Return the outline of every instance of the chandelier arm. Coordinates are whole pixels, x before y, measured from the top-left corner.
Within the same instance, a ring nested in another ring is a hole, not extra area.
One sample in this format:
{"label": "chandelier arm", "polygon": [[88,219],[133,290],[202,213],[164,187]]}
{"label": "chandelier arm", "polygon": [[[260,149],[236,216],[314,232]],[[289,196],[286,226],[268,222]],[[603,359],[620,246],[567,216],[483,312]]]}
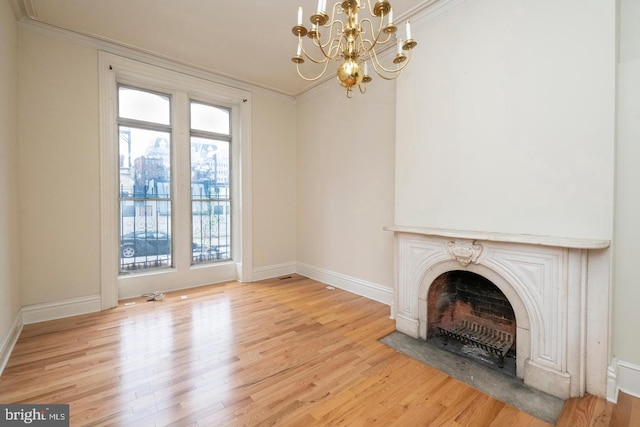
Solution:
{"label": "chandelier arm", "polygon": [[[335,37],[330,39],[327,43],[323,45],[320,43],[314,43],[320,50],[323,56],[328,59],[335,59],[337,56],[339,51],[340,41],[341,37]],[[326,51],[325,49],[328,44],[329,47]],[[331,52],[335,49],[335,53]]]}
{"label": "chandelier arm", "polygon": [[[325,55],[324,49],[323,51],[321,47],[321,51],[324,56],[324,58],[320,60],[316,59],[305,50],[303,46],[301,49],[305,56],[307,58],[312,62],[318,64],[324,63],[335,58],[335,54],[334,56],[330,56],[326,54]],[[331,53],[330,50],[329,53]]]}
{"label": "chandelier arm", "polygon": [[341,52],[342,45],[341,47],[341,37],[339,38],[337,37],[332,40],[332,45],[330,46],[329,53],[331,59],[336,59]]}
{"label": "chandelier arm", "polygon": [[[326,43],[322,43],[319,37],[314,39],[314,43],[321,48],[326,48],[330,43],[336,39],[341,32],[344,32],[344,23],[340,20],[335,18],[337,13],[337,9],[340,3],[337,2],[333,5],[331,19],[325,24],[318,28],[326,28],[328,36]],[[339,24],[340,28],[336,28],[335,32],[337,36],[333,36],[334,32],[334,26],[337,27]]]}
{"label": "chandelier arm", "polygon": [[357,46],[358,56],[364,60],[369,52],[369,50],[366,46],[367,41],[370,45],[370,40],[363,38],[360,33],[358,36],[357,42],[356,40]]}
{"label": "chandelier arm", "polygon": [[[411,52],[409,49],[409,55],[405,61],[395,69],[388,69],[383,66],[379,60],[375,51],[376,50],[372,50],[372,55],[369,56],[372,58],[372,64],[377,75],[382,78],[386,80],[393,80],[397,78],[402,70],[407,66],[410,61],[411,56]],[[383,73],[379,70],[381,70],[391,75],[391,77]]]}
{"label": "chandelier arm", "polygon": [[[327,33],[328,37],[324,44],[319,37],[315,37],[311,40],[313,40],[315,45],[320,48],[325,48],[333,41],[339,37],[337,36],[344,31],[344,23],[338,20],[336,20],[322,27],[328,29]],[[340,25],[341,29],[336,29],[335,36],[332,36],[334,32],[334,26],[338,26],[336,25]]]}
{"label": "chandelier arm", "polygon": [[298,75],[304,80],[310,82],[315,81],[321,78],[325,73],[326,72],[329,61],[328,60],[324,62],[324,66],[322,71],[315,77],[309,78],[303,75],[301,71],[300,70],[300,64],[296,62],[296,67]]}
{"label": "chandelier arm", "polygon": [[[361,38],[361,45],[362,49],[366,52],[364,53],[367,54],[371,51],[372,51],[376,50],[374,48],[376,44],[372,40],[365,38]],[[391,34],[387,34],[387,36],[385,40],[379,41],[376,43],[381,46],[387,43],[388,43],[391,38]]]}
{"label": "chandelier arm", "polygon": [[[325,24],[318,27],[318,34],[320,34],[319,28],[326,28],[328,36],[326,41],[324,44],[320,37],[313,37],[312,39],[315,46],[319,48],[322,54],[329,59],[335,59],[337,55],[338,50],[333,43],[339,43],[341,32],[344,32],[344,23],[338,19],[335,19],[337,13],[337,9],[340,3],[337,2],[333,5],[331,19]],[[339,26],[340,27],[335,29],[335,37],[334,34],[334,28]],[[332,53],[335,48],[336,52]]]}
{"label": "chandelier arm", "polygon": [[386,39],[380,41],[380,35],[385,34],[383,31],[383,18],[380,18],[380,24],[377,31],[374,31],[374,25],[372,20],[368,18],[365,18],[360,21],[360,26],[363,27],[365,22],[369,24],[371,34],[376,36],[372,39],[374,40],[362,38],[364,40],[368,41],[371,46],[367,50],[374,49],[377,44],[384,44],[388,42],[391,37],[390,33],[386,34]]}
{"label": "chandelier arm", "polygon": [[[369,13],[373,16],[373,8],[371,6],[371,0],[367,0],[367,4],[369,9]],[[364,7],[361,8],[364,9]]]}
{"label": "chandelier arm", "polygon": [[327,24],[323,25],[323,27],[328,28],[334,24],[336,20],[337,21],[341,21],[336,19],[336,15],[338,14],[338,8],[340,4],[340,2],[337,2],[333,4],[331,18],[328,22],[331,24]]}

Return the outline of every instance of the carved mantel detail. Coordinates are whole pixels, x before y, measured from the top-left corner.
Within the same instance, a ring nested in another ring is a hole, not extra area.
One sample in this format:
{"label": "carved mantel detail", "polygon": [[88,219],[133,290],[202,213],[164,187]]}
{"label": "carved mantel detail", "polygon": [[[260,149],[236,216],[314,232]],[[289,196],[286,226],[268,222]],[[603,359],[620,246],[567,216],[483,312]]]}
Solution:
{"label": "carved mantel detail", "polygon": [[454,258],[463,266],[468,266],[472,262],[477,264],[477,261],[483,249],[482,245],[473,242],[458,240],[453,241],[448,241],[447,248],[449,253]]}

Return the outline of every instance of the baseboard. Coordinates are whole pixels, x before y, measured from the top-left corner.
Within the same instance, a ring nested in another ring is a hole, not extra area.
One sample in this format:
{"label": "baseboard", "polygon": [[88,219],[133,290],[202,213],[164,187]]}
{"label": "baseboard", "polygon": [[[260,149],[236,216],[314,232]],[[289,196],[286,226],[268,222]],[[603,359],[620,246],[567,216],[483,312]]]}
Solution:
{"label": "baseboard", "polygon": [[375,283],[369,282],[320,268],[301,263],[297,263],[296,272],[301,275],[353,293],[391,306],[393,299],[393,290]]}
{"label": "baseboard", "polygon": [[618,391],[622,391],[627,394],[640,398],[640,365],[635,364],[614,358],[611,366],[608,367],[607,394],[607,400],[617,404]]}
{"label": "baseboard", "polygon": [[291,262],[287,263],[255,268],[252,273],[252,280],[257,281],[269,279],[292,274],[296,272],[296,262]]}
{"label": "baseboard", "polygon": [[24,325],[35,323],[89,313],[101,311],[101,299],[100,295],[93,295],[65,300],[39,304],[24,306],[21,311],[22,317],[22,321]]}
{"label": "baseboard", "polygon": [[8,334],[2,342],[0,349],[0,376],[1,376],[8,361],[15,345],[19,337],[23,327],[23,324],[21,312],[18,312],[10,330]]}

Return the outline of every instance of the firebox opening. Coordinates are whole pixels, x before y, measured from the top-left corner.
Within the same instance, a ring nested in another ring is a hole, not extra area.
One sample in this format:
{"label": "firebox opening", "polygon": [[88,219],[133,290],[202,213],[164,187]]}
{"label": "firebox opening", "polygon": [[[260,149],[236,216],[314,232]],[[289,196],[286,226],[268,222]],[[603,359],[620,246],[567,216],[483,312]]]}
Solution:
{"label": "firebox opening", "polygon": [[427,301],[427,341],[433,344],[469,358],[508,374],[515,376],[516,350],[516,323],[515,314],[509,301],[499,288],[486,278],[468,271],[456,270],[439,275],[430,286]]}

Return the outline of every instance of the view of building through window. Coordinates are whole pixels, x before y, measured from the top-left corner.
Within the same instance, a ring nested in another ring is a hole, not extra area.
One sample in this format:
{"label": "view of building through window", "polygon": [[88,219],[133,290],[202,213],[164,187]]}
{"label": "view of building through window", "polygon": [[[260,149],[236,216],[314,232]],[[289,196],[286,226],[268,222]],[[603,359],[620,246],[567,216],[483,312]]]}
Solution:
{"label": "view of building through window", "polygon": [[215,260],[227,260],[231,258],[230,236],[231,222],[230,167],[230,110],[194,102],[190,102],[191,130],[191,188],[192,210],[192,263],[197,263]]}
{"label": "view of building through window", "polygon": [[[172,241],[172,210],[174,202],[172,191],[172,172],[176,168],[172,161],[172,145],[171,100],[170,96],[128,87],[120,86],[118,92],[120,232],[120,272],[127,272],[172,266],[174,245]],[[192,263],[210,262],[230,259],[230,218],[231,206],[229,174],[230,170],[230,119],[229,110],[203,104],[190,102],[191,126],[191,200],[192,218],[191,255]],[[184,105],[173,108],[188,108]]]}

